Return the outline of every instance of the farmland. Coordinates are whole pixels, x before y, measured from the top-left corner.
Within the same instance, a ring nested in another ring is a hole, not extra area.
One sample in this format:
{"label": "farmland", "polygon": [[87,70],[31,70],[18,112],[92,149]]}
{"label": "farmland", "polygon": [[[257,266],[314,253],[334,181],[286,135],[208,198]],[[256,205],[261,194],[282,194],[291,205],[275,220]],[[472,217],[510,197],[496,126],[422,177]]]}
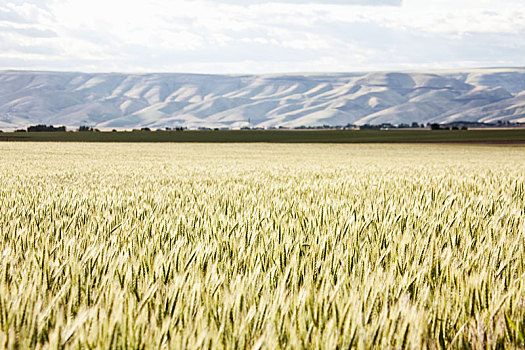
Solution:
{"label": "farmland", "polygon": [[338,144],[64,143],[0,142],[0,347],[13,348],[268,348],[438,348],[525,347],[525,146]]}
{"label": "farmland", "polygon": [[125,131],[113,132],[109,131],[97,132],[8,132],[0,133],[0,141],[63,142],[163,142],[222,143],[226,142],[249,143],[386,143],[518,143],[525,144],[525,129],[521,128],[511,129],[484,129],[462,130],[427,130],[423,129],[375,130],[254,130],[196,130],[174,131]]}

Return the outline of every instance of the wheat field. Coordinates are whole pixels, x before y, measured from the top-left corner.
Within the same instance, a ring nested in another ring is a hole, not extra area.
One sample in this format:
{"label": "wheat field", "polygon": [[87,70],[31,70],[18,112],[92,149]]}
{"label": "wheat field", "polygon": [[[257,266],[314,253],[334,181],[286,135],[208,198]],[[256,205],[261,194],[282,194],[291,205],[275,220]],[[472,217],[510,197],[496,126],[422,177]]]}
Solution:
{"label": "wheat field", "polygon": [[179,348],[275,349],[280,348],[336,349],[347,348],[488,348],[525,347],[525,146],[434,145],[336,145],[0,143],[0,348],[142,349]]}

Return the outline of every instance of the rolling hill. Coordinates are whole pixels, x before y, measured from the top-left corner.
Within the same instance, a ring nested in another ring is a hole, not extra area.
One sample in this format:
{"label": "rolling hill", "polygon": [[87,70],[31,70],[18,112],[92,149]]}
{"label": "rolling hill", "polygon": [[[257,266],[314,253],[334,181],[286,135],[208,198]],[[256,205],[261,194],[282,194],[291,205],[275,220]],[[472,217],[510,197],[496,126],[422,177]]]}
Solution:
{"label": "rolling hill", "polygon": [[64,125],[71,127],[86,125],[102,129],[147,127],[154,128],[185,126],[191,128],[205,127],[238,128],[246,126],[259,127],[291,127],[304,126],[390,123],[395,124],[464,121],[495,122],[500,121],[525,122],[525,68],[499,68],[458,71],[397,72],[262,75],[218,75],[163,73],[141,74],[12,71],[0,71],[0,129],[9,129],[38,124]]}

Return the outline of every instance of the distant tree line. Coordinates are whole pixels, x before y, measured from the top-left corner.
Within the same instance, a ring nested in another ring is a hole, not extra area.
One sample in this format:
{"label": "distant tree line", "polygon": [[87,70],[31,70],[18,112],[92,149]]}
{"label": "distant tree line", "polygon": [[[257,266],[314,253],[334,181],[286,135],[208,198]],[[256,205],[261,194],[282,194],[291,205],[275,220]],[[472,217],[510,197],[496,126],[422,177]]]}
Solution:
{"label": "distant tree line", "polygon": [[[180,126],[182,127],[176,127],[172,128],[170,127],[166,127],[163,129],[158,128],[158,129],[154,130],[158,132],[169,131],[183,131],[187,129],[188,128],[184,127]],[[139,129],[132,129],[133,132],[144,131],[148,132],[153,131],[148,127],[143,127]],[[117,130],[112,130],[115,131]]]}
{"label": "distant tree line", "polygon": [[27,127],[27,132],[65,132],[67,127],[63,126],[55,127],[52,125],[37,124],[39,125],[34,125]]}
{"label": "distant tree line", "polygon": [[458,126],[460,125],[442,125],[437,123],[433,123],[431,124],[430,125],[430,129],[433,130],[468,130],[468,127],[464,125]]}
{"label": "distant tree line", "polygon": [[[408,124],[403,123],[397,125],[390,123],[372,124],[356,125],[351,123],[344,125],[333,125],[311,126],[300,126],[292,128],[300,130],[305,129],[309,130],[314,129],[362,129],[366,130],[370,129],[377,130],[396,129],[417,128],[425,128],[425,124],[419,124],[416,122],[412,122],[414,123]],[[291,128],[279,126],[279,129],[289,129]],[[261,128],[251,128],[245,127],[244,129],[263,129]],[[274,127],[269,129],[275,129]]]}
{"label": "distant tree line", "polygon": [[[269,127],[250,127],[246,126],[241,128],[241,130],[263,130],[267,129],[272,130],[287,130],[291,129],[302,130],[317,130],[321,129],[334,130],[353,130],[357,129],[366,130],[414,129],[420,129],[424,128],[434,130],[468,130],[468,128],[501,127],[524,127],[525,123],[520,123],[505,121],[498,121],[494,123],[490,123],[467,121],[455,121],[453,122],[440,124],[438,123],[428,123],[426,124],[414,122],[410,124],[405,123],[397,124],[388,123],[356,125],[351,123],[344,125],[329,125],[286,127],[287,126]],[[56,127],[52,125],[39,124],[30,126],[25,129],[16,129],[15,132],[63,132],[67,131],[65,126]],[[170,131],[183,131],[188,129],[184,126],[166,127],[162,129],[158,129],[152,130],[148,127],[143,127],[139,129],[131,129],[135,132],[148,132],[155,131],[159,132]],[[80,126],[75,131],[82,132],[98,132],[101,130],[88,126]],[[212,128],[208,127],[199,127],[198,130],[213,130],[217,131],[224,130],[231,130],[231,128],[225,127],[216,127]],[[118,132],[114,128],[111,132]]]}
{"label": "distant tree line", "polygon": [[[62,126],[56,127],[52,125],[39,124],[37,125],[32,125],[28,127],[25,129],[16,129],[15,132],[63,132],[67,131],[66,127]],[[100,130],[87,126],[81,126],[76,130],[79,132],[99,132]]]}
{"label": "distant tree line", "polygon": [[101,130],[97,129],[92,128],[94,127],[85,126],[81,126],[76,130],[79,132],[98,132]]}

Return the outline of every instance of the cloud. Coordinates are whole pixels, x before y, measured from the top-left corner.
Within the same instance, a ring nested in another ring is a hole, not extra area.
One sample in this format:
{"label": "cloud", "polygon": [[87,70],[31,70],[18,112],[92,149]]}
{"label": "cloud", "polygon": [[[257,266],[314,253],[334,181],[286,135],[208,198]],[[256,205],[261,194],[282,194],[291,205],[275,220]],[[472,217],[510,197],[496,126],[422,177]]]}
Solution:
{"label": "cloud", "polygon": [[16,27],[8,26],[4,25],[0,25],[0,32],[4,34],[11,32],[19,34],[27,37],[34,38],[46,38],[57,37],[57,33],[49,29],[40,29],[32,26]]}
{"label": "cloud", "polygon": [[1,22],[22,23],[27,23],[28,21],[20,14],[7,8],[1,8],[0,6],[0,20]]}
{"label": "cloud", "polygon": [[519,0],[508,0],[497,6],[488,0],[377,0],[373,1],[351,0],[310,1],[306,0],[170,0],[151,0],[144,2],[131,2],[124,0],[9,0],[0,7],[0,68],[20,68],[95,71],[185,71],[207,73],[254,73],[300,71],[343,71],[428,68],[497,65],[525,65],[525,48],[521,43],[525,41],[525,3]]}
{"label": "cloud", "polygon": [[310,4],[314,3],[323,4],[352,5],[367,6],[401,6],[403,0],[326,0],[322,1],[316,0],[216,0],[216,2],[221,3],[226,3],[242,5],[262,4],[269,3],[280,3],[303,4]]}

